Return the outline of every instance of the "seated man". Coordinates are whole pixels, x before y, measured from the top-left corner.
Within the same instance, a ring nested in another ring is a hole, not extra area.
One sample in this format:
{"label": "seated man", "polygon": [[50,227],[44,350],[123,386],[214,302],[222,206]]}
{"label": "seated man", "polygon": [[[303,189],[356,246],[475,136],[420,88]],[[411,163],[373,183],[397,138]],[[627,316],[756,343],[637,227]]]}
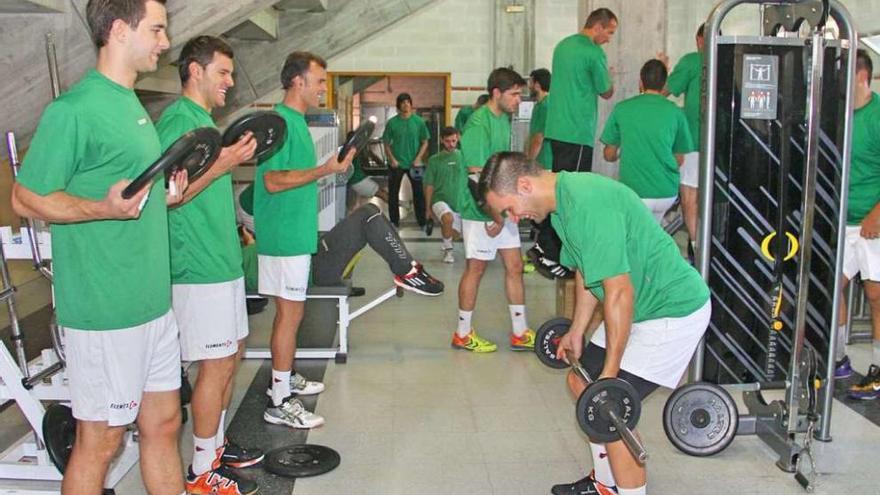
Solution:
{"label": "seated man", "polygon": [[[676,388],[708,325],[711,313],[708,288],[697,271],[682,258],[675,243],[651,217],[636,195],[622,184],[593,173],[550,172],[520,153],[499,153],[491,157],[481,173],[479,190],[494,213],[506,214],[513,222],[525,217],[540,221],[550,216],[553,226],[564,243],[560,262],[576,270],[576,303],[570,330],[559,342],[559,357],[564,358],[566,349],[580,361],[593,379],[619,377],[633,385],[642,401],[659,386]],[[621,440],[605,444],[590,443],[594,472],[577,482],[553,486],[552,494],[608,494],[645,495],[647,470],[631,454]],[[605,320],[594,333],[588,346],[584,350],[584,334],[594,313],[601,306]],[[568,385],[577,398],[587,385],[573,373],[569,373]]]}
{"label": "seated man", "polygon": [[[435,296],[443,294],[444,284],[428,274],[422,265],[415,260],[406,248],[393,226],[375,205],[368,204],[360,207],[319,238],[317,251],[312,257],[312,269],[311,274],[312,284],[318,286],[335,286],[344,285],[343,276],[352,259],[368,244],[379,255],[385,260],[394,275],[393,283],[404,289],[426,296]],[[254,204],[245,202],[254,196],[247,191],[254,186],[250,185],[239,196],[241,212],[246,215],[252,215]],[[244,260],[245,267],[258,265],[254,260]],[[244,250],[243,255],[256,256],[256,252],[252,250]]]}
{"label": "seated man", "polygon": [[636,192],[653,214],[658,223],[662,222],[663,217],[676,201],[680,179],[679,168],[684,160],[684,155],[694,147],[684,112],[676,105],[664,97],[663,92],[667,77],[666,66],[658,60],[649,60],[641,69],[640,95],[627,99],[616,104],[606,123],[601,139],[604,144],[604,158],[610,162],[621,160],[619,180]]}
{"label": "seated man", "polygon": [[[357,197],[354,204],[357,206],[357,200],[361,198],[367,200],[376,197],[388,203],[388,191],[380,187],[375,180],[364,173],[363,166],[364,162],[368,160],[369,146],[355,156],[352,162],[351,174],[347,182],[348,187]],[[354,131],[349,131],[346,137],[346,143],[354,135]]]}
{"label": "seated man", "polygon": [[428,206],[425,216],[429,219],[429,226],[435,219],[441,223],[442,248],[444,252],[443,263],[454,263],[453,250],[453,238],[461,236],[462,225],[461,217],[455,210],[456,206],[457,186],[458,176],[462,161],[461,152],[457,149],[460,136],[460,132],[455,127],[446,127],[441,130],[441,143],[444,149],[431,157],[428,161],[427,171],[423,180],[425,201]]}

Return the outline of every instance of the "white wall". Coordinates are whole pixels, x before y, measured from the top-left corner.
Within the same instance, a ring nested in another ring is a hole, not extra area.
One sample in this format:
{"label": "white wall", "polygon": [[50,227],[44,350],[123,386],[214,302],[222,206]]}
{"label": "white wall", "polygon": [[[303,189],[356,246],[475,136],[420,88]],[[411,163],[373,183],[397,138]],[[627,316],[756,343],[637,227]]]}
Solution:
{"label": "white wall", "polygon": [[535,29],[535,68],[543,67],[551,70],[552,60],[552,53],[557,43],[562,39],[578,31],[583,23],[578,18],[578,0],[538,0],[536,4]]}

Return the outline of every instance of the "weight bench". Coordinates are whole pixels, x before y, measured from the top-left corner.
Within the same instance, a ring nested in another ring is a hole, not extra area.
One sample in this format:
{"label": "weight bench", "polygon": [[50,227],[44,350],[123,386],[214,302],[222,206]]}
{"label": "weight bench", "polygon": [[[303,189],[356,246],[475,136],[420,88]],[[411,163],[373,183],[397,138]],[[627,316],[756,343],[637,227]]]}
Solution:
{"label": "weight bench", "polygon": [[[307,293],[307,307],[303,321],[300,326],[298,337],[302,337],[305,330],[319,328],[337,328],[338,332],[323,335],[330,344],[326,346],[308,347],[297,347],[295,357],[301,359],[333,359],[338,363],[346,363],[348,354],[348,329],[352,321],[362,315],[395,296],[403,297],[403,289],[395,286],[386,290],[365,304],[353,310],[349,302],[351,287],[351,281],[346,278],[344,286],[309,286]],[[271,359],[271,350],[267,347],[248,347],[243,356],[247,359]],[[248,294],[249,298],[262,296]]]}

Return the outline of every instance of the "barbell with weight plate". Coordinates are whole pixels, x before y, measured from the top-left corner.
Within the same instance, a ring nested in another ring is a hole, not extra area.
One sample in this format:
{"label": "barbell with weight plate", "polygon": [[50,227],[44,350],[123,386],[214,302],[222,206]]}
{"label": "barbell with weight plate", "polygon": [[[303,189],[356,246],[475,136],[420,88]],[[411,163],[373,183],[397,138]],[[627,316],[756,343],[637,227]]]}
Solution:
{"label": "barbell with weight plate", "polygon": [[584,381],[587,387],[577,400],[576,417],[578,424],[591,440],[597,443],[606,443],[621,440],[639,462],[644,463],[648,456],[644,446],[632,431],[637,425],[641,411],[641,403],[636,390],[631,384],[620,378],[606,378],[594,381],[586,370],[570,351],[566,350],[568,362],[557,358],[558,345],[561,338],[568,332],[571,322],[568,318],[556,318],[544,323],[536,333],[535,352],[541,362],[555,369],[562,369],[570,366],[573,372]]}

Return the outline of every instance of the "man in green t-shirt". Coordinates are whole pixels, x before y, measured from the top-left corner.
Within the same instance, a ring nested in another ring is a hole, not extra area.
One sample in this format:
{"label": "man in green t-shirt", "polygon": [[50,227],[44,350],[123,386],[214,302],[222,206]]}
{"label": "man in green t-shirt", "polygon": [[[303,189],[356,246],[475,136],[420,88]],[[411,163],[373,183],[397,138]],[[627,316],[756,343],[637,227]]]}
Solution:
{"label": "man in green t-shirt", "polygon": [[[540,222],[549,216],[563,242],[562,262],[576,271],[576,303],[570,329],[560,342],[558,356],[564,359],[566,349],[580,361],[593,379],[618,377],[633,385],[641,400],[660,386],[673,388],[678,385],[709,323],[711,311],[708,288],[697,271],[682,258],[674,241],[655,221],[632,190],[611,179],[592,173],[549,172],[521,153],[500,153],[490,158],[480,177],[479,192],[494,212],[504,214],[516,221],[526,217]],[[615,486],[623,493],[645,495],[646,472],[621,441],[606,444],[590,443],[594,472],[579,481],[553,486],[553,494],[592,493],[612,493]],[[589,323],[600,304],[604,319],[584,349],[584,337]],[[566,382],[576,398],[587,386],[574,373],[570,373]]]}
{"label": "man in green t-shirt", "polygon": [[598,96],[607,99],[612,97],[614,90],[607,64],[607,59],[601,45],[610,42],[618,27],[618,20],[614,13],[606,8],[600,8],[590,13],[581,31],[565,38],[556,45],[553,54],[552,65],[554,96],[549,100],[545,139],[550,140],[553,154],[554,171],[590,171],[592,167],[592,158],[598,114]]}
{"label": "man in green t-shirt", "polygon": [[[870,307],[873,332],[873,342],[871,363],[865,376],[848,390],[850,398],[864,400],[880,399],[880,96],[871,90],[873,63],[867,51],[860,49],[857,54],[855,99],[853,120],[852,153],[848,200],[847,222],[843,264],[844,286],[857,274],[861,278],[865,295]],[[845,290],[840,297],[841,307],[837,337],[835,378],[845,378],[853,374],[850,359],[846,356],[845,343],[847,314]]]}
{"label": "man in green t-shirt", "polygon": [[664,93],[676,96],[684,95],[684,110],[689,127],[693,143],[691,150],[684,155],[684,161],[680,170],[680,191],[682,215],[688,231],[690,241],[688,248],[689,253],[693,253],[693,249],[696,236],[698,210],[697,199],[699,180],[699,154],[701,134],[701,102],[704,37],[705,23],[698,28],[695,39],[697,50],[682,57],[676,65],[669,76]]}
{"label": "man in green t-shirt", "polygon": [[462,107],[455,116],[454,126],[459,132],[463,132],[467,122],[471,115],[478,109],[487,103],[489,99],[489,95],[484,93],[478,97],[473,105]]}
{"label": "man in green t-shirt", "polygon": [[440,140],[443,150],[429,158],[424,181],[425,195],[427,207],[425,214],[427,218],[440,223],[442,240],[443,262],[448,263],[454,263],[453,248],[453,237],[461,235],[461,216],[455,211],[458,182],[458,178],[462,164],[462,153],[457,149],[460,136],[459,131],[454,127],[446,127],[441,130]]}
{"label": "man in green t-shirt", "polygon": [[425,204],[422,185],[423,161],[427,148],[429,136],[428,129],[423,119],[415,114],[411,96],[407,93],[400,93],[396,100],[397,114],[386,122],[383,137],[386,152],[390,165],[388,180],[388,197],[389,217],[394,226],[399,227],[399,190],[404,175],[408,176],[411,185],[413,197],[413,208],[419,227],[424,227],[426,220],[424,214]]}
{"label": "man in green t-shirt", "polygon": [[312,254],[317,251],[318,221],[318,179],[344,172],[350,166],[355,150],[351,150],[341,162],[333,155],[323,165],[318,165],[314,144],[305,119],[306,110],[317,107],[327,87],[326,61],[309,52],[292,52],[286,59],[281,70],[281,82],[284,93],[283,101],[274,107],[288,125],[285,141],[277,151],[259,162],[255,175],[253,202],[259,266],[259,293],[274,298],[276,313],[273,323],[271,342],[272,367],[271,400],[264,414],[264,421],[300,429],[312,428],[325,423],[323,418],[307,410],[296,396],[320,393],[325,388],[322,383],[308,380],[293,369],[297,332],[303,317]]}
{"label": "man in green t-shirt", "polygon": [[[521,242],[517,223],[499,216],[491,217],[479,206],[470,187],[489,157],[496,152],[510,150],[511,132],[511,116],[518,111],[522,90],[526,83],[518,73],[509,68],[497,68],[488,76],[487,89],[491,96],[489,102],[474,113],[469,120],[462,137],[463,164],[458,177],[457,208],[462,217],[462,232],[465,250],[466,265],[459,284],[459,322],[452,341],[453,347],[479,353],[497,351],[496,344],[478,335],[471,324],[479,286],[489,262],[499,253],[505,270],[505,285],[512,326],[509,342],[512,350],[528,350],[534,348],[534,332],[528,328],[524,303],[523,265],[520,248]],[[474,178],[470,180],[468,174],[473,174]]]}
{"label": "man in green t-shirt", "polygon": [[185,490],[177,441],[180,425],[180,348],[171,301],[166,203],[178,203],[187,185],[185,172],[174,179],[178,194],[166,196],[161,177],[128,199],[121,198],[123,189],[162,155],[155,128],[133,89],[139,73],[155,71],[160,54],[169,48],[165,1],[89,0],[84,13],[97,51],[97,66],[45,109],[12,193],[12,204],[17,214],[50,222],[53,245],[53,290],[58,324],[65,330],[66,371],[73,414],[77,420],[76,439],[62,482],[63,493],[101,493],[110,463],[130,423],[137,421],[143,481],[148,493],[181,493]]}
{"label": "man in green t-shirt", "polygon": [[[192,183],[184,195],[184,204],[168,212],[171,262],[172,304],[180,331],[181,357],[186,362],[199,362],[199,374],[192,394],[193,428],[193,455],[186,479],[187,492],[198,493],[209,491],[212,483],[222,479],[232,494],[256,493],[259,485],[230,469],[250,466],[260,462],[264,454],[258,449],[245,449],[225,439],[224,420],[231,398],[235,370],[244,350],[244,341],[249,333],[241,257],[233,204],[231,168],[252,158],[257,143],[250,134],[243,139],[224,149],[209,171]],[[233,85],[233,50],[221,39],[211,36],[199,36],[188,41],[181,50],[178,61],[183,96],[166,108],[156,126],[162,147],[166,150],[185,133],[201,127],[216,127],[211,115],[212,109],[225,106],[227,92]]]}
{"label": "man in green t-shirt", "polygon": [[551,72],[544,68],[531,71],[529,82],[529,90],[535,102],[532,112],[529,128],[529,144],[527,155],[538,162],[548,170],[552,170],[552,153],[550,143],[544,139],[544,134],[547,118],[548,98],[550,94]]}
{"label": "man in green t-shirt", "polygon": [[643,65],[640,76],[640,95],[622,101],[615,105],[605,125],[601,140],[604,144],[604,157],[609,163],[621,158],[619,180],[635,191],[652,213],[659,224],[667,211],[676,201],[680,183],[679,168],[684,159],[684,153],[689,152],[693,146],[687,121],[681,109],[662,94],[666,81],[667,73],[665,65],[660,60],[650,60]]}

